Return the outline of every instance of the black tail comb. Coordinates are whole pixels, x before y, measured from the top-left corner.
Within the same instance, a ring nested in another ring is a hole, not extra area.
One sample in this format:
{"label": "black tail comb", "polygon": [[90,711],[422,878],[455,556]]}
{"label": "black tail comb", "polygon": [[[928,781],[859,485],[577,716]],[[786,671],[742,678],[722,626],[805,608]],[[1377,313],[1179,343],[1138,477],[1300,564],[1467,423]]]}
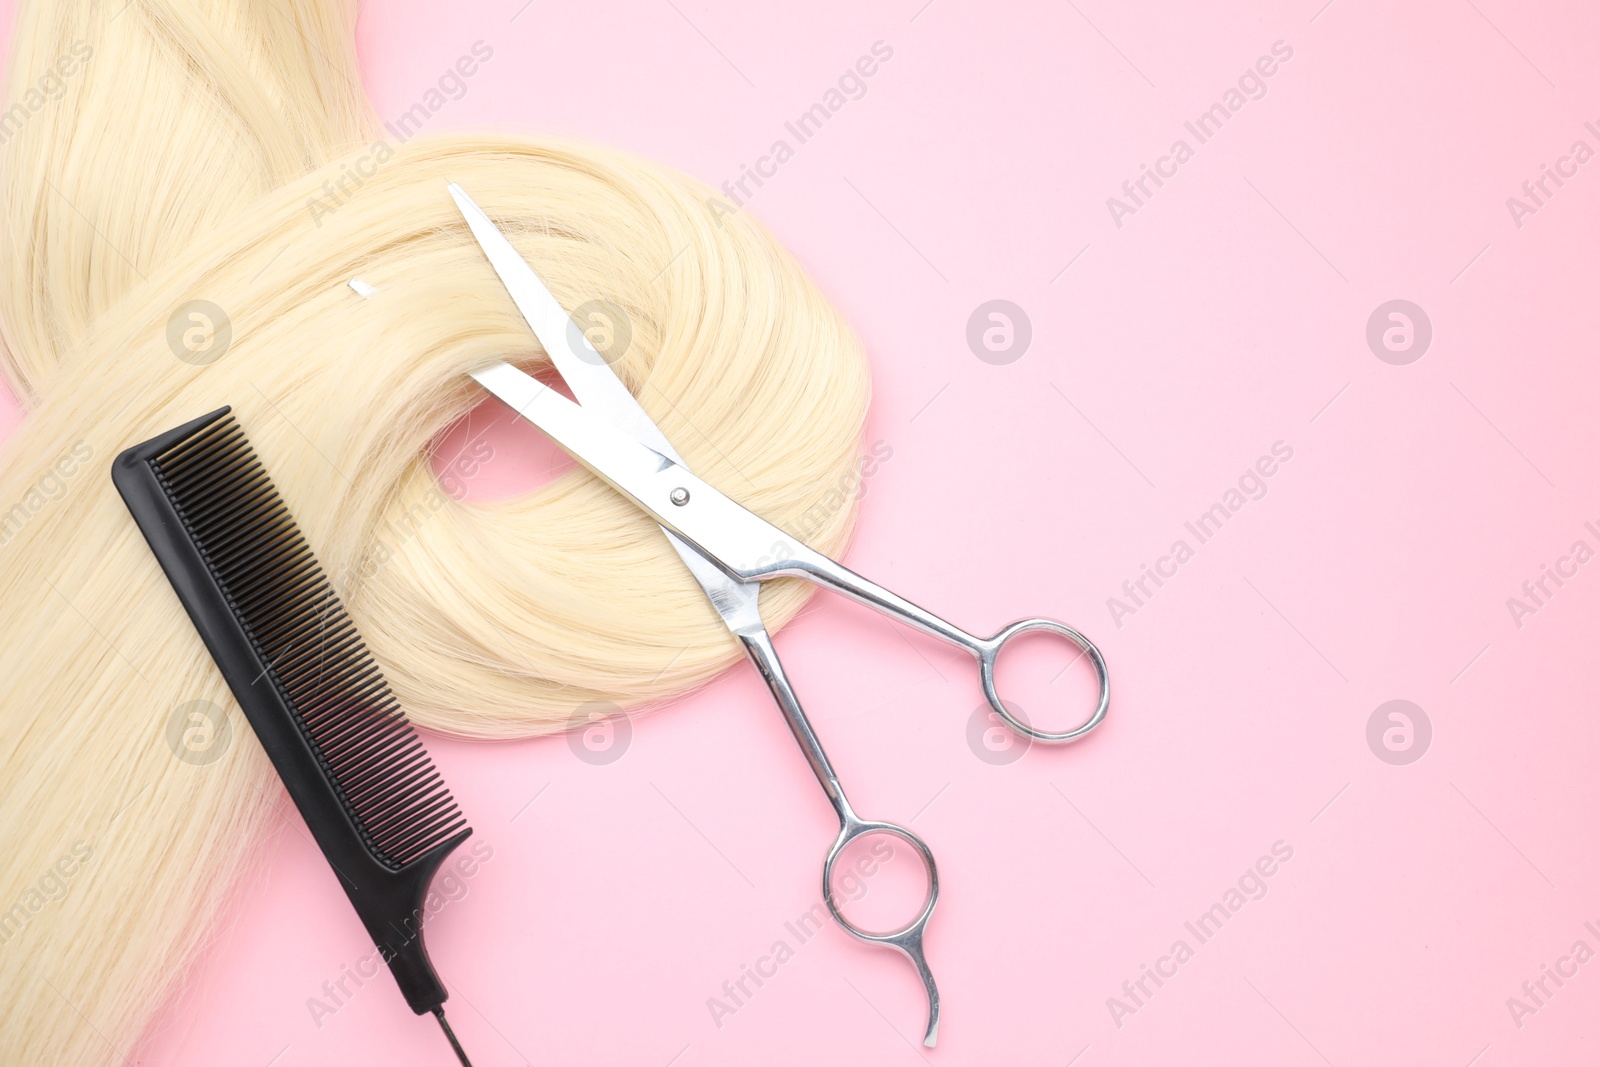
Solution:
{"label": "black tail comb", "polygon": [[441,1007],[448,995],[429,960],[420,930],[423,905],[431,878],[449,853],[472,832],[240,427],[225,407],[123,452],[112,465],[115,484],[238,702],[415,1013],[433,1012],[450,1035]]}

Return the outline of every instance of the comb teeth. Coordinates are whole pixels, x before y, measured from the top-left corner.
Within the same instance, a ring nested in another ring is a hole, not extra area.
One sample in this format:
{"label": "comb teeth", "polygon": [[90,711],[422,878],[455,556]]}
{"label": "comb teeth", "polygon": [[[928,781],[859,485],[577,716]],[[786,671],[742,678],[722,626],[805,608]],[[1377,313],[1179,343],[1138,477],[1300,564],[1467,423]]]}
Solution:
{"label": "comb teeth", "polygon": [[240,427],[230,414],[152,458],[151,467],[280,692],[367,845],[380,860],[398,869],[462,829],[466,821]]}

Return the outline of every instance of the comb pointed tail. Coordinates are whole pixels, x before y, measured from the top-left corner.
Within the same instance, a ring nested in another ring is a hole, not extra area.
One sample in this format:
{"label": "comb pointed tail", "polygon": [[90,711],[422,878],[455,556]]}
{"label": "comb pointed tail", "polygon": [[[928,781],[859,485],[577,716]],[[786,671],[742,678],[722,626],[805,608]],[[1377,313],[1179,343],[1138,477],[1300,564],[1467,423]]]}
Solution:
{"label": "comb pointed tail", "polygon": [[433,1013],[437,1019],[445,1035],[463,1067],[472,1067],[470,1061],[448,1022],[442,1006],[433,1009]]}

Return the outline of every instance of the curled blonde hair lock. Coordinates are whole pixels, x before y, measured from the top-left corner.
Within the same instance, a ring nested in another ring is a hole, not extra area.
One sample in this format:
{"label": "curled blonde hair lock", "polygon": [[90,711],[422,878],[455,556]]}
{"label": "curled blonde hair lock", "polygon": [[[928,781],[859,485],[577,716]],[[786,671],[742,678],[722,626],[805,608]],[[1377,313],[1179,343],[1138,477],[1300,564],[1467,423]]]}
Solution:
{"label": "curled blonde hair lock", "polygon": [[[120,449],[220,405],[231,403],[329,574],[339,576],[353,617],[413,720],[435,730],[490,740],[558,730],[587,701],[646,707],[707,681],[739,652],[653,523],[580,468],[511,500],[449,501],[418,523],[406,515],[438,492],[427,450],[482,397],[465,372],[507,357],[537,368],[545,359],[467,235],[444,188],[457,180],[495,217],[568,308],[597,298],[624,310],[632,339],[615,367],[694,468],[748,506],[827,553],[841,550],[854,520],[853,499],[836,491],[856,473],[869,383],[853,335],[786,252],[746,214],[717,217],[695,181],[619,152],[521,136],[446,136],[388,145],[377,138],[353,57],[354,4],[337,0],[132,0],[23,0],[15,32],[8,98],[14,105],[80,43],[91,52],[57,99],[27,117],[4,144],[1,302],[7,377],[28,410],[0,465],[0,679],[0,826],[9,860],[0,876],[0,1045],[8,1062],[109,1065],[135,1046],[214,926],[222,901],[245,867],[279,788],[253,740],[234,744],[206,766],[176,758],[165,734],[171,712],[194,700],[214,701],[247,729],[107,478],[108,463]],[[224,311],[231,337],[219,359],[186,360],[168,340],[173,312],[200,298]],[[308,211],[324,181],[379,148],[386,157],[335,212]],[[59,899],[31,908],[42,879],[76,847],[89,853]],[[806,587],[774,582],[762,602],[774,627],[800,610]],[[344,286],[356,274],[379,289],[363,301]],[[410,531],[402,546],[382,542],[398,523]]]}

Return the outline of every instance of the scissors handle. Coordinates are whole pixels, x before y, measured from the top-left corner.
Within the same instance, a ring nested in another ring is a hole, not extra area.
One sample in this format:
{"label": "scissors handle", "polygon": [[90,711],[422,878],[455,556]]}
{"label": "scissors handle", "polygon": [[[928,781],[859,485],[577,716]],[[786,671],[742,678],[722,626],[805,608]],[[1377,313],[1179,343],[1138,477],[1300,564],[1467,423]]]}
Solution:
{"label": "scissors handle", "polygon": [[843,824],[855,818],[838,778],[787,677],[769,633],[762,625],[740,628],[737,634],[748,657],[768,686],[802,752]]}
{"label": "scissors handle", "polygon": [[[978,661],[985,698],[1010,729],[1047,744],[1078,740],[1101,723],[1109,705],[1109,683],[1103,658],[1093,643],[1073,629],[1053,620],[1031,619],[1012,624],[990,638],[976,637],[803,545],[715,489],[674,460],[594,415],[519,369],[503,363],[472,372],[475,379],[521,415],[536,424],[586,466],[640,506],[735,581],[749,583],[780,576],[796,576],[822,584],[934,636],[968,650]],[[1097,675],[1099,694],[1094,711],[1078,726],[1062,732],[1038,730],[1020,721],[1002,702],[995,688],[995,669],[1000,650],[1014,635],[1038,631],[1065,637],[1089,656]],[[747,628],[723,615],[737,634]]]}
{"label": "scissors handle", "polygon": [[[825,556],[801,545],[789,546],[789,555],[767,567],[763,576],[787,575],[811,580],[940,639],[967,650],[978,661],[981,687],[989,705],[1013,731],[1044,743],[1068,743],[1082,738],[1102,722],[1110,705],[1109,678],[1103,655],[1093,642],[1072,627],[1048,618],[1032,618],[1015,621],[988,639],[974,636]],[[996,685],[996,667],[1001,651],[1011,639],[1026,633],[1050,633],[1068,640],[1088,656],[1096,674],[1099,695],[1092,713],[1076,726],[1059,733],[1038,729],[1018,719],[1001,698]]]}
{"label": "scissors handle", "polygon": [[[865,943],[886,946],[902,954],[912,963],[924,985],[928,1003],[928,1012],[923,1043],[925,1047],[935,1047],[937,1040],[940,1016],[940,995],[924,952],[923,942],[925,929],[937,902],[939,890],[936,862],[927,844],[908,828],[893,823],[861,820],[852,814],[842,822],[841,831],[827,854],[823,871],[824,900],[835,922],[853,937]],[[927,892],[918,914],[909,922],[897,928],[885,931],[867,930],[856,925],[842,911],[833,893],[833,876],[836,865],[849,845],[859,837],[881,834],[895,837],[910,845],[923,865],[927,880]]]}
{"label": "scissors handle", "polygon": [[[892,823],[869,821],[859,818],[847,800],[837,776],[786,675],[768,632],[758,624],[739,628],[736,632],[749,659],[767,684],[795,738],[839,818],[841,830],[828,853],[823,868],[823,897],[835,923],[858,940],[895,949],[911,961],[924,985],[929,1007],[923,1045],[933,1048],[937,1039],[940,1007],[939,992],[923,951],[923,933],[938,898],[937,868],[931,851],[924,841],[907,828]],[[926,871],[929,891],[917,916],[910,923],[891,931],[870,931],[857,926],[844,915],[835,898],[832,885],[835,866],[852,841],[869,834],[887,834],[907,842],[917,854]]]}

